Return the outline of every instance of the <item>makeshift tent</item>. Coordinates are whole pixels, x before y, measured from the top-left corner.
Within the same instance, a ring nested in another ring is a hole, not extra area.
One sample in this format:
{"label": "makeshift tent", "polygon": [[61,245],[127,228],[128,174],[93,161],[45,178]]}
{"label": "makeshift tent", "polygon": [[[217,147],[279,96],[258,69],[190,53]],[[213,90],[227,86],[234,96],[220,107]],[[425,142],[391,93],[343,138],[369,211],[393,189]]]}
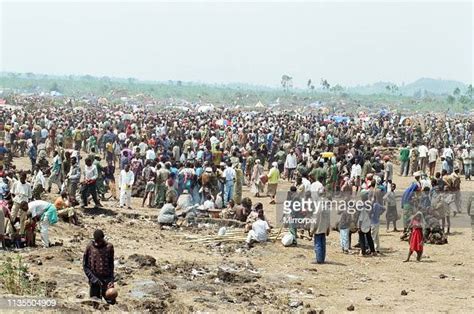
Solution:
{"label": "makeshift tent", "polygon": [[260,101],[254,106],[257,108],[263,108],[266,106]]}
{"label": "makeshift tent", "polygon": [[121,117],[122,120],[132,120],[132,115],[130,114],[123,114]]}
{"label": "makeshift tent", "polygon": [[350,118],[349,117],[339,116],[331,116],[330,119],[335,122],[338,123],[345,123],[343,122],[347,123],[350,122]]}
{"label": "makeshift tent", "polygon": [[206,105],[203,105],[198,107],[198,112],[202,113],[213,112],[215,110],[214,105],[210,104]]}
{"label": "makeshift tent", "polygon": [[216,125],[221,126],[229,126],[231,125],[231,121],[230,121],[226,119],[220,119],[216,121]]}

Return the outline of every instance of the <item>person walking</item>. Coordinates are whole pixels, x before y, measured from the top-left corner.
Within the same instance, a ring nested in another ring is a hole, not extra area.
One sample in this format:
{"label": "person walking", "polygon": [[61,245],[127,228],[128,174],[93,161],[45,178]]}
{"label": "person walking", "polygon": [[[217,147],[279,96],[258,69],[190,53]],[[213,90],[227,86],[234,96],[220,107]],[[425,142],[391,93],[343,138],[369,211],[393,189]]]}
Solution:
{"label": "person walking", "polygon": [[406,146],[401,148],[400,151],[399,155],[400,161],[400,176],[407,176],[409,171],[410,151],[409,145],[407,144]]}
{"label": "person walking", "polygon": [[121,209],[123,206],[127,206],[128,209],[132,209],[131,206],[131,196],[132,188],[135,178],[134,174],[130,169],[130,165],[128,164],[121,170],[120,175],[120,198],[119,205]]}

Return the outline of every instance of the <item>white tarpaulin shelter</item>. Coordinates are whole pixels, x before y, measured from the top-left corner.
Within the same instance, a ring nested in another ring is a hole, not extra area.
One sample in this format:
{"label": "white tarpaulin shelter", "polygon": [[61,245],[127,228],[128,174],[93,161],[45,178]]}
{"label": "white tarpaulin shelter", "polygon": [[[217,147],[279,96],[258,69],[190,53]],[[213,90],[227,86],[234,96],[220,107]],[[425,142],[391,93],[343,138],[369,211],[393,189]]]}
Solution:
{"label": "white tarpaulin shelter", "polygon": [[203,113],[211,112],[215,110],[215,109],[214,105],[210,104],[206,104],[208,105],[203,105],[198,107],[198,112]]}
{"label": "white tarpaulin shelter", "polygon": [[254,106],[257,108],[263,108],[266,106],[260,101]]}

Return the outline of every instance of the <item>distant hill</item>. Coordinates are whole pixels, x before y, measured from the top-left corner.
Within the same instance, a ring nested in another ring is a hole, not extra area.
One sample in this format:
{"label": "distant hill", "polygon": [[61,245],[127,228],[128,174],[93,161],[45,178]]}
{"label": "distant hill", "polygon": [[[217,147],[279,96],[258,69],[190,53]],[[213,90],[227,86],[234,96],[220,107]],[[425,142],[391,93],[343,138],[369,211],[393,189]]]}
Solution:
{"label": "distant hill", "polygon": [[467,85],[463,83],[458,81],[437,79],[427,78],[420,78],[414,82],[406,85],[401,89],[402,93],[406,95],[412,96],[419,91],[423,92],[425,90],[428,92],[436,94],[451,94],[457,87],[462,91],[466,91]]}
{"label": "distant hill", "polygon": [[[424,94],[425,93],[440,95],[445,94],[451,94],[457,87],[463,92],[467,89],[467,85],[458,81],[427,78],[421,78],[413,82],[402,86],[398,86],[398,92],[395,94],[401,94],[407,96],[412,96],[418,93]],[[376,83],[369,85],[350,87],[347,89],[348,91],[364,95],[387,93],[386,86],[394,84],[390,82],[376,82]]]}

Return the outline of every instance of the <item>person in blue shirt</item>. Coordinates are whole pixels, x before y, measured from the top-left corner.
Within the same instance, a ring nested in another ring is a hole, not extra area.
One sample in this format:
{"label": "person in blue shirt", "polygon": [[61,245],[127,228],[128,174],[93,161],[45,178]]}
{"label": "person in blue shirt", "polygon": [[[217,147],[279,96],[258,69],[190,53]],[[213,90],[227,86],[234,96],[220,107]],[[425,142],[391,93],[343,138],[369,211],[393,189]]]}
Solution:
{"label": "person in blue shirt", "polygon": [[34,141],[32,141],[32,145],[29,148],[27,153],[31,163],[32,171],[33,172],[35,168],[37,157],[37,151],[36,142]]}
{"label": "person in blue shirt", "polygon": [[6,178],[0,178],[0,200],[5,200],[9,193],[9,186]]}

